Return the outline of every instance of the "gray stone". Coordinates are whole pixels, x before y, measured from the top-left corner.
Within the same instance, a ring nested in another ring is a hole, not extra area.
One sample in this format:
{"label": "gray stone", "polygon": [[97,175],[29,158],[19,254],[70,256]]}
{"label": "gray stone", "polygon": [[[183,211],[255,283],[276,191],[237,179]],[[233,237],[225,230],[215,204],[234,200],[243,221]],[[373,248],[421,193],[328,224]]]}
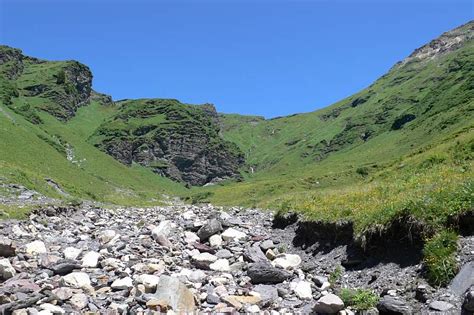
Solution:
{"label": "gray stone", "polygon": [[111,288],[114,290],[124,290],[131,289],[133,286],[133,282],[131,278],[129,277],[124,277],[126,278],[118,279],[117,279],[112,283]]}
{"label": "gray stone", "polygon": [[220,221],[216,219],[210,219],[210,220],[198,230],[197,234],[201,241],[206,241],[209,237],[222,231],[223,229]]}
{"label": "gray stone", "polygon": [[268,260],[258,244],[255,244],[251,246],[247,246],[244,252],[244,257],[247,261],[256,263],[259,262],[268,262]]}
{"label": "gray stone", "polygon": [[80,293],[78,294],[74,294],[69,301],[69,303],[74,309],[81,310],[85,308],[88,305],[89,301],[88,297],[86,294]]}
{"label": "gray stone", "polygon": [[261,250],[264,252],[265,252],[269,249],[271,249],[275,248],[275,245],[272,240],[267,240],[263,241],[260,245]]}
{"label": "gray stone", "polygon": [[474,260],[464,265],[459,272],[452,281],[450,285],[450,290],[456,294],[456,295],[461,296],[472,286],[474,285]]}
{"label": "gray stone", "polygon": [[432,301],[429,305],[430,308],[437,311],[446,311],[454,307],[452,304],[442,301]]}
{"label": "gray stone", "polygon": [[254,287],[253,290],[259,294],[260,294],[261,300],[259,304],[263,307],[269,307],[272,303],[278,299],[278,291],[276,287],[272,285],[259,284]]}
{"label": "gray stone", "polygon": [[6,258],[2,259],[0,259],[0,278],[4,280],[10,279],[11,278],[16,275],[16,272],[12,265],[11,265],[9,260]]}
{"label": "gray stone", "polygon": [[247,271],[247,275],[251,278],[252,283],[257,284],[273,284],[282,282],[290,277],[291,274],[284,270],[273,267],[272,264],[259,262],[254,264],[250,265]]}
{"label": "gray stone", "polygon": [[34,241],[25,245],[25,250],[27,254],[32,255],[37,255],[42,254],[47,252],[46,246],[45,246],[44,242],[37,240],[38,241]]}
{"label": "gray stone", "polygon": [[62,260],[60,261],[59,261],[55,264],[49,267],[48,269],[52,270],[55,274],[61,275],[65,275],[71,272],[75,269],[80,269],[81,267],[77,262],[70,260]]}
{"label": "gray stone", "polygon": [[335,314],[337,313],[344,308],[344,304],[342,300],[336,295],[332,294],[327,294],[318,299],[318,301],[314,304],[313,311],[318,313],[329,314]]}
{"label": "gray stone", "polygon": [[413,313],[411,306],[410,306],[404,301],[399,298],[388,295],[385,295],[379,302],[377,305],[377,309],[379,310],[381,314],[390,313],[388,314],[393,314],[408,315]]}

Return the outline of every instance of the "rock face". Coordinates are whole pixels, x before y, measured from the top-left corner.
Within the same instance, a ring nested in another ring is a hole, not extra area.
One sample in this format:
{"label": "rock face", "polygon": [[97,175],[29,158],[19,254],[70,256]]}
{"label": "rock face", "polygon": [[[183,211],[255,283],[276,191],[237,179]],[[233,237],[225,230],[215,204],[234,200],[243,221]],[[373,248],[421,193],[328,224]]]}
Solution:
{"label": "rock face", "polygon": [[21,50],[12,48],[7,46],[0,46],[0,66],[3,73],[8,80],[8,84],[12,84],[12,86],[21,86],[21,90],[17,90],[11,96],[16,97],[20,94],[27,100],[30,97],[39,98],[43,100],[43,104],[33,109],[29,108],[13,109],[24,116],[29,120],[35,123],[40,123],[41,121],[35,114],[36,109],[42,110],[47,112],[59,119],[66,121],[74,116],[78,108],[88,104],[92,93],[92,73],[88,67],[76,61],[50,62],[29,57],[23,55]]}
{"label": "rock face", "polygon": [[100,149],[126,165],[130,165],[134,162],[152,169],[155,173],[194,185],[202,185],[215,182],[223,179],[239,177],[238,168],[244,163],[243,155],[236,145],[221,138],[219,134],[220,129],[215,108],[211,105],[196,106],[182,104],[176,100],[166,99],[142,99],[118,103],[120,107],[118,114],[114,116],[112,120],[103,124],[95,133],[91,141]]}

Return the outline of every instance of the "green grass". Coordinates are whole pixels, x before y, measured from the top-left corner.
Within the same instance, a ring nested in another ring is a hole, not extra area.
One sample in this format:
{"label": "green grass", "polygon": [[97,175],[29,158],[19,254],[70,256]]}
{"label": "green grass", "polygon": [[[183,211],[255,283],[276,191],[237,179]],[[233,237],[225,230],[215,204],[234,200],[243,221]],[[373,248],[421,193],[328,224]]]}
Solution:
{"label": "green grass", "polygon": [[451,279],[455,276],[458,270],[458,264],[455,257],[458,245],[457,244],[458,236],[455,232],[448,230],[444,230],[433,236],[432,238],[428,239],[424,246],[423,253],[424,257],[423,262],[426,268],[427,278],[432,285],[437,286],[443,286],[448,284]]}
{"label": "green grass", "polygon": [[348,307],[348,306],[358,311],[367,310],[376,306],[380,298],[373,292],[369,290],[361,289],[351,289],[343,288],[339,294],[339,295],[343,301],[345,306]]}
{"label": "green grass", "polygon": [[8,205],[0,204],[0,220],[11,219],[23,220],[27,218],[28,218],[29,213],[35,208],[34,206],[18,205]]}

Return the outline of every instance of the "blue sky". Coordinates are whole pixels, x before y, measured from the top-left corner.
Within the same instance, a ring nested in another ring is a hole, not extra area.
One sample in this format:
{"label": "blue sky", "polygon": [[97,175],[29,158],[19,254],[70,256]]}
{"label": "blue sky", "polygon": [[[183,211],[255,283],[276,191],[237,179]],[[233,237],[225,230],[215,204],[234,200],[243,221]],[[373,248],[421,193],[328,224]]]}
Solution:
{"label": "blue sky", "polygon": [[82,1],[0,0],[0,43],[20,48],[29,55],[52,60],[75,59],[89,65],[94,74],[94,89],[112,95],[114,99],[150,97],[175,98],[187,103],[214,103],[220,112],[262,115],[271,117],[315,110],[348,96],[367,86],[415,49],[444,32],[474,18],[473,1],[437,0],[415,1],[341,1],[188,1],[92,0]]}

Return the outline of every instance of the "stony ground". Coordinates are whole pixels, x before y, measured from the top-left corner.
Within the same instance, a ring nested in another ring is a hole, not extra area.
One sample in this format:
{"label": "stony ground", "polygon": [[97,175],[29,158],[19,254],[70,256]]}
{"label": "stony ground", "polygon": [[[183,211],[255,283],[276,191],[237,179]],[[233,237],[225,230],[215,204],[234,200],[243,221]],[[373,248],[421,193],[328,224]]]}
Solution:
{"label": "stony ground", "polygon": [[[153,312],[189,312],[230,313],[237,312],[277,314],[292,313],[330,313],[351,314],[357,311],[345,305],[338,295],[341,287],[370,288],[383,297],[378,305],[364,314],[460,314],[464,296],[449,289],[436,289],[429,287],[419,276],[420,264],[401,266],[395,262],[377,261],[362,269],[338,267],[347,257],[347,246],[341,245],[324,249],[323,245],[308,247],[295,244],[298,232],[297,222],[282,229],[272,227],[273,213],[250,209],[221,209],[210,205],[194,206],[179,204],[172,206],[149,208],[104,209],[91,204],[78,207],[51,206],[23,221],[8,220],[0,222],[0,270],[0,314],[67,314],[76,313],[141,314]],[[461,239],[464,245],[459,258],[467,267],[473,256],[473,237]],[[474,291],[466,299],[466,308],[473,307]],[[472,276],[473,263],[467,272],[467,277]]]}

